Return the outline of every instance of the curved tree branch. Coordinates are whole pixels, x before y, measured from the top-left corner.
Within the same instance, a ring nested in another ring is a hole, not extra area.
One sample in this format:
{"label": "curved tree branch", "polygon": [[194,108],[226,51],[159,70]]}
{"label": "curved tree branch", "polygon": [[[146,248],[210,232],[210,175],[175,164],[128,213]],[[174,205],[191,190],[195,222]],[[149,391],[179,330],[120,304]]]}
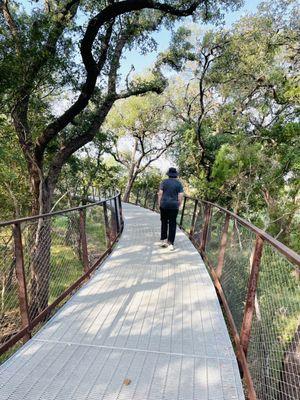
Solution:
{"label": "curved tree branch", "polygon": [[[45,130],[41,138],[39,138],[35,151],[36,157],[41,159],[48,143],[65,127],[85,108],[93,93],[96,83],[97,78],[105,62],[99,64],[94,58],[92,50],[95,39],[100,29],[104,24],[113,20],[117,17],[130,12],[145,9],[153,9],[177,16],[187,16],[192,14],[201,3],[205,2],[205,0],[194,1],[187,9],[179,9],[170,5],[150,0],[127,0],[116,3],[113,2],[91,19],[89,23],[81,43],[81,53],[83,62],[87,72],[87,78],[79,97],[73,105],[61,116],[55,121],[50,124]],[[78,0],[72,0],[70,4],[77,3]],[[107,54],[105,52],[105,59]],[[124,98],[123,96],[118,98]]]}

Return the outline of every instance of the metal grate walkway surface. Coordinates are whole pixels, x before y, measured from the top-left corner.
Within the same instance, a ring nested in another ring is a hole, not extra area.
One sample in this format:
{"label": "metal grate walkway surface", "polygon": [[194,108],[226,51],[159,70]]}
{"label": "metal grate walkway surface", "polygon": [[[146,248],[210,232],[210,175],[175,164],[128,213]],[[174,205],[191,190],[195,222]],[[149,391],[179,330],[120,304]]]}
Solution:
{"label": "metal grate walkway surface", "polygon": [[43,328],[12,357],[0,367],[0,400],[201,400],[242,400],[244,397],[236,360],[215,290],[201,258],[188,239],[181,231],[177,231],[176,250],[172,252],[157,246],[160,228],[159,215],[132,205],[124,205],[125,225],[123,234],[115,250],[89,282],[77,292]]}

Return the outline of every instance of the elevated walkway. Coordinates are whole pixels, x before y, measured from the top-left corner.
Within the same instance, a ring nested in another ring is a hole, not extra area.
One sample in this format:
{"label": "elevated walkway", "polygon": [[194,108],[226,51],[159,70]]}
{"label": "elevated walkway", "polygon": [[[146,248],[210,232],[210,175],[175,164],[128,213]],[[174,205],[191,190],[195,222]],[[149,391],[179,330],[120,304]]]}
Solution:
{"label": "elevated walkway", "polygon": [[236,360],[215,290],[201,258],[187,237],[180,230],[177,235],[175,252],[160,248],[155,243],[159,238],[159,215],[133,205],[124,205],[125,227],[121,238],[114,252],[86,285],[78,291],[44,327],[12,357],[0,367],[0,400],[164,400],[242,400],[244,397]]}

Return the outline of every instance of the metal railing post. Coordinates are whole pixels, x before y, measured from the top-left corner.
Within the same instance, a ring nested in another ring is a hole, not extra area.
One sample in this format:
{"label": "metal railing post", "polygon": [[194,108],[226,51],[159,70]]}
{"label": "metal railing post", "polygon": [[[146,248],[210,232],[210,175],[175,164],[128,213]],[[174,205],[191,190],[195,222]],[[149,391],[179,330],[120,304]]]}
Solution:
{"label": "metal railing post", "polygon": [[211,218],[211,206],[210,204],[206,204],[205,209],[205,216],[203,229],[201,237],[200,247],[200,251],[203,252],[205,252],[206,245],[207,241],[207,238],[208,230]]}
{"label": "metal railing post", "polygon": [[112,242],[111,237],[111,233],[109,223],[109,219],[108,214],[106,200],[103,204],[104,224],[105,222],[105,231],[107,243],[107,246],[108,248],[111,247]]}
{"label": "metal railing post", "polygon": [[227,240],[229,225],[230,219],[230,215],[228,214],[226,214],[225,221],[223,229],[221,238],[220,247],[218,258],[218,261],[216,270],[216,274],[219,279],[221,277],[224,263],[226,246],[227,244]]}
{"label": "metal railing post", "polygon": [[264,240],[257,234],[254,248],[251,257],[250,264],[251,262],[251,270],[249,279],[248,284],[248,290],[246,299],[246,303],[244,311],[243,320],[240,337],[242,347],[246,357],[250,338],[252,323],[253,316],[255,305],[255,301],[259,272],[260,263],[263,249]]}
{"label": "metal railing post", "polygon": [[114,197],[114,201],[115,217],[116,221],[117,235],[120,231],[120,223],[119,218],[117,205],[117,201],[116,197]]}
{"label": "metal railing post", "polygon": [[183,220],[184,214],[186,203],[186,196],[184,196],[184,198],[182,210],[180,220],[179,226],[182,227]]}
{"label": "metal railing post", "polygon": [[82,209],[80,210],[79,211],[79,217],[80,215],[79,221],[80,239],[82,254],[82,258],[84,271],[86,274],[89,270],[89,265],[88,252],[86,234],[86,222],[85,213]]}
{"label": "metal railing post", "polygon": [[214,282],[214,284],[220,298],[226,314],[228,323],[231,331],[232,336],[236,346],[236,353],[238,362],[243,374],[247,389],[247,400],[257,400],[257,398],[252,378],[247,361],[245,354],[241,345],[240,337],[237,330],[233,316],[221,284],[211,263],[204,252],[203,257],[209,269]]}
{"label": "metal railing post", "polygon": [[[29,327],[30,321],[28,303],[27,288],[26,284],[24,262],[23,249],[21,229],[20,223],[15,223],[13,228],[14,242],[15,248],[16,272],[16,276],[18,284],[18,293],[20,312],[22,329],[23,328]],[[24,343],[29,340],[31,336],[29,330],[24,336]]]}
{"label": "metal railing post", "polygon": [[120,217],[121,227],[123,227],[124,223],[122,209],[121,193],[119,193],[118,198],[119,207],[119,211]]}
{"label": "metal railing post", "polygon": [[189,236],[192,237],[194,233],[195,227],[196,218],[196,214],[198,203],[198,199],[195,200],[195,201],[193,213],[191,224],[191,226]]}

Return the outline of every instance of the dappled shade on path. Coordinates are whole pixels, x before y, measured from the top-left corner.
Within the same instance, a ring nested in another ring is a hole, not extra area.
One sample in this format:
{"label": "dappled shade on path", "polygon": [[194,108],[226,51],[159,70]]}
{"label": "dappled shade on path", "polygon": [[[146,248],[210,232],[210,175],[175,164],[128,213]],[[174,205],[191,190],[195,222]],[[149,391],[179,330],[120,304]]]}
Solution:
{"label": "dappled shade on path", "polygon": [[159,239],[159,218],[157,214],[132,205],[124,205],[125,228],[117,248],[91,280],[67,302],[64,306],[36,336],[0,368],[0,400],[20,400],[115,399],[154,400],[158,399],[211,400],[244,399],[237,363],[213,285],[199,255],[185,235],[179,231],[177,236],[175,253],[161,248],[154,243]]}

